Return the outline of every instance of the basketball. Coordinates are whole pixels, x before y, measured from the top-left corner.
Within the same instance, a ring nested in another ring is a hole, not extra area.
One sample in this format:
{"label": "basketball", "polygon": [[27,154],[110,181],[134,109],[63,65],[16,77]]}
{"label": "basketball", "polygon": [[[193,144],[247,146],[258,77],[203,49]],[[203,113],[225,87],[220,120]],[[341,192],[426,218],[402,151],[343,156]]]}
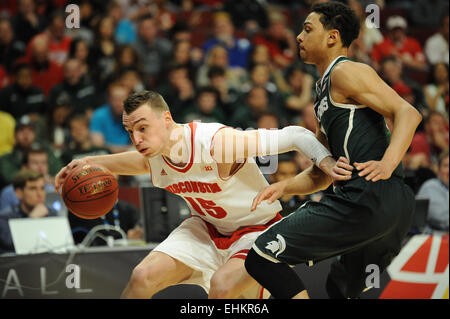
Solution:
{"label": "basketball", "polygon": [[85,166],[77,168],[67,177],[62,188],[62,197],[69,211],[80,218],[87,219],[94,219],[103,216],[112,210],[118,198],[118,182],[109,170],[101,166],[85,165]]}

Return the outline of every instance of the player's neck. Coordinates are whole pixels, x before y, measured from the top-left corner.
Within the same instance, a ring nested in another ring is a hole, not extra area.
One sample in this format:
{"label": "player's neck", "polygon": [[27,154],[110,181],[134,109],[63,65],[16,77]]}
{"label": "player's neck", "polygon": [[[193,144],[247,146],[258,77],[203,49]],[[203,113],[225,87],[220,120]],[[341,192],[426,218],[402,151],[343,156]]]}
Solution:
{"label": "player's neck", "polygon": [[337,57],[342,56],[347,56],[348,49],[346,48],[339,48],[341,49],[330,50],[327,55],[326,55],[319,61],[315,63],[321,77],[323,77],[324,74],[328,67]]}
{"label": "player's neck", "polygon": [[178,166],[184,166],[189,161],[190,155],[188,145],[188,141],[185,135],[185,128],[183,124],[178,124],[174,122],[169,132],[169,137],[167,145],[162,153],[173,165]]}

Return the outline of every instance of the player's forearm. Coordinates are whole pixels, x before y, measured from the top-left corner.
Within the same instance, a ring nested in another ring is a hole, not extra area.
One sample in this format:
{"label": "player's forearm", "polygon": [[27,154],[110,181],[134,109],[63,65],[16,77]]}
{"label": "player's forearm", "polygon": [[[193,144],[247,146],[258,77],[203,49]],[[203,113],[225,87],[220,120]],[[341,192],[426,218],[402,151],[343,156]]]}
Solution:
{"label": "player's forearm", "polygon": [[285,186],[283,194],[286,195],[305,195],[314,193],[325,189],[329,187],[332,182],[332,178],[315,166],[311,166],[296,176],[292,178],[285,180]]}
{"label": "player's forearm", "polygon": [[418,111],[412,107],[402,107],[394,115],[394,120],[390,143],[383,157],[383,161],[391,165],[392,171],[396,168],[405,155],[411,143],[417,127],[421,121],[422,117]]}
{"label": "player's forearm", "polygon": [[127,152],[107,155],[91,156],[83,158],[90,164],[96,164],[104,166],[108,169],[113,173],[121,175],[135,175],[146,174],[150,173],[148,165],[146,163],[146,159],[139,152],[135,151]]}

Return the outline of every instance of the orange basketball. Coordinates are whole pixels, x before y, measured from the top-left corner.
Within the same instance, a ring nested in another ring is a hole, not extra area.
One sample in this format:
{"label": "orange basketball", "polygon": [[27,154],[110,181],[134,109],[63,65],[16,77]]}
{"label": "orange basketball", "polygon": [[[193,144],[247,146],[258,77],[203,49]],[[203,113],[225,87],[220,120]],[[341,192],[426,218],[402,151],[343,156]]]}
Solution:
{"label": "orange basketball", "polygon": [[86,219],[94,219],[103,216],[112,210],[118,198],[118,182],[109,170],[101,166],[85,165],[85,166],[75,169],[66,179],[62,189],[62,197],[69,211],[81,218]]}

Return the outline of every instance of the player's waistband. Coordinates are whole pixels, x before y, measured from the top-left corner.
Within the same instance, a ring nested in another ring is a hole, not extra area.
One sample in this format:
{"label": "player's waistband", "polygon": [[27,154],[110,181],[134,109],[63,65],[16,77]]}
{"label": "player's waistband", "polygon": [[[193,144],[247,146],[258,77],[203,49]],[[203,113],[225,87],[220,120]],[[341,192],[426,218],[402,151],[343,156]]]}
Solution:
{"label": "player's waistband", "polygon": [[282,215],[278,212],[275,217],[265,224],[261,225],[244,226],[240,228],[228,236],[222,234],[210,223],[202,219],[205,223],[208,229],[208,232],[212,241],[213,241],[218,249],[227,249],[235,242],[248,233],[264,231],[266,229],[274,223],[282,219]]}

